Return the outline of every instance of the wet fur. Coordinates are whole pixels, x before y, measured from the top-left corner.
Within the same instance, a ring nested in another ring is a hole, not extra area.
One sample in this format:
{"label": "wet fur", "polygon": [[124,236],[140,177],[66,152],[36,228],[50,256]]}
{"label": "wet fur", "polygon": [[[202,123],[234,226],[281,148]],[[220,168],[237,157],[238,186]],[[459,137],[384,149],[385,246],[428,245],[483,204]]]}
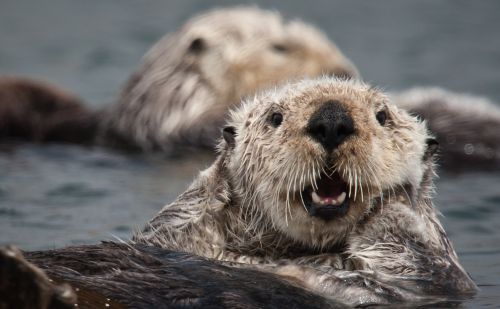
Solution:
{"label": "wet fur", "polygon": [[[97,144],[132,150],[174,152],[183,153],[188,148],[212,148],[228,110],[243,97],[292,79],[329,74],[357,77],[358,73],[354,66],[325,35],[311,26],[298,21],[283,20],[279,14],[254,8],[236,7],[211,11],[192,18],[179,30],[161,39],[145,56],[136,72],[129,78],[116,103],[102,111],[89,111],[77,99],[49,85],[23,79],[0,82],[0,139],[93,144]],[[482,98],[456,94],[437,89],[415,89],[395,96],[395,103],[426,119],[442,146],[440,162],[444,169],[453,171],[470,169],[497,170],[500,166],[500,143],[497,132],[500,128],[500,109]]]}
{"label": "wet fur", "polygon": [[[235,7],[213,10],[191,18],[177,31],[166,35],[147,52],[136,71],[132,74],[115,103],[104,110],[90,113],[75,99],[48,85],[44,85],[32,93],[32,82],[22,79],[16,81],[17,85],[0,84],[0,93],[16,93],[14,100],[0,99],[0,124],[15,118],[16,126],[0,127],[0,134],[21,140],[36,140],[50,142],[90,143],[131,150],[172,152],[183,146],[213,149],[229,108],[240,102],[241,98],[263,89],[293,79],[331,74],[346,76],[357,76],[357,69],[324,34],[315,28],[298,20],[285,20],[280,14],[253,7]],[[56,121],[64,121],[66,127],[74,123],[74,129],[57,131],[67,134],[61,137],[44,130],[44,126],[53,127]],[[58,107],[45,113],[51,118],[37,117],[29,115],[45,105],[46,97]],[[33,137],[23,133],[24,128],[29,132]],[[84,135],[85,139],[81,140],[80,135]],[[40,125],[30,126],[35,122]]]}
{"label": "wet fur", "polygon": [[[435,145],[423,124],[391,104],[381,92],[361,83],[324,78],[290,85],[255,97],[233,112],[220,147],[220,155],[214,164],[200,175],[185,193],[159,213],[142,233],[136,234],[131,245],[110,243],[26,253],[27,260],[45,271],[56,282],[70,282],[78,296],[80,307],[96,307],[107,303],[113,306],[230,307],[341,307],[341,303],[348,305],[394,304],[410,301],[412,305],[427,304],[467,297],[475,292],[476,286],[461,266],[432,205]],[[307,215],[294,191],[314,182],[324,163],[337,169],[351,185],[352,204],[347,217],[325,223]],[[356,122],[356,134],[331,153],[327,153],[301,129],[308,118],[323,102],[334,99],[340,101]],[[0,271],[17,280],[0,285],[0,294],[17,295],[21,282],[31,285],[32,296],[40,292],[48,299],[61,296],[58,286],[48,281],[44,274],[17,254],[1,249],[0,254]],[[267,116],[278,110],[282,112],[285,120],[279,128],[270,127]],[[31,298],[14,298],[12,304],[45,308]],[[374,114],[382,109],[388,112],[388,122],[383,126],[377,123]],[[325,299],[296,288],[297,286],[321,295]],[[67,297],[60,308],[69,308]]]}
{"label": "wet fur", "polygon": [[[431,200],[434,174],[433,147],[427,147],[427,142],[431,137],[424,124],[391,104],[386,96],[361,82],[324,78],[316,80],[307,80],[258,95],[232,112],[228,125],[234,129],[234,140],[220,142],[220,156],[211,167],[200,174],[188,190],[151,220],[145,230],[135,235],[132,241],[255,267],[299,280],[308,289],[351,305],[382,304],[395,299],[401,301],[420,300],[431,295],[468,295],[475,292],[475,285],[462,267],[439,221]],[[307,214],[297,193],[313,183],[326,167],[335,169],[350,186],[351,206],[346,216],[327,222]],[[356,134],[330,154],[303,132],[309,118],[327,100],[341,101],[355,122]],[[283,112],[284,122],[278,129],[270,126],[268,118],[275,111]],[[380,126],[374,116],[382,108],[389,115],[386,126]]]}
{"label": "wet fur", "polygon": [[92,144],[98,128],[97,115],[85,107],[79,99],[49,84],[29,79],[12,77],[0,77],[0,140],[16,141],[21,140],[26,140],[43,143],[56,141],[69,143]]}
{"label": "wet fur", "polygon": [[309,25],[296,20],[286,21],[277,13],[250,7],[234,7],[236,8],[214,10],[191,19],[177,32],[161,39],[145,56],[139,68],[130,79],[120,96],[118,103],[110,109],[105,125],[111,133],[133,140],[141,149],[161,149],[167,152],[172,146],[187,145],[213,147],[229,108],[239,103],[242,97],[253,94],[257,91],[292,79],[329,74],[356,76],[357,70],[351,63],[323,33]]}
{"label": "wet fur", "polygon": [[46,275],[41,269],[26,261],[20,250],[10,245],[5,247],[0,247],[0,308],[5,309],[11,308],[22,309],[42,309],[51,308],[55,309],[64,308],[72,308],[76,300],[76,295],[71,287],[67,284],[57,284]]}
{"label": "wet fur", "polygon": [[[78,308],[104,308],[106,303],[112,308],[267,308],[281,308],[285,306],[292,308],[343,308],[342,304],[331,300],[327,300],[290,284],[284,280],[270,274],[253,270],[237,269],[200,257],[148,246],[122,244],[106,242],[98,245],[68,247],[60,249],[25,253],[25,259],[42,269],[56,282],[69,282],[78,298]],[[265,282],[265,288],[254,282]]]}

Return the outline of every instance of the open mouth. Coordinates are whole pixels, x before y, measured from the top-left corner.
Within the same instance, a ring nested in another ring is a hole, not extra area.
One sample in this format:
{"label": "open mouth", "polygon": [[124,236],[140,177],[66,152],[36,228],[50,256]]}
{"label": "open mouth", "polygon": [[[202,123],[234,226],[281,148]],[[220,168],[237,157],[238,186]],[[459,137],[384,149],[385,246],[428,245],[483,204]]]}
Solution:
{"label": "open mouth", "polygon": [[318,217],[326,221],[345,215],[349,208],[349,199],[347,195],[347,191],[348,187],[347,183],[342,180],[339,174],[335,173],[329,175],[322,173],[316,183],[318,188],[313,188],[313,186],[308,187],[301,193],[304,204],[310,216]]}

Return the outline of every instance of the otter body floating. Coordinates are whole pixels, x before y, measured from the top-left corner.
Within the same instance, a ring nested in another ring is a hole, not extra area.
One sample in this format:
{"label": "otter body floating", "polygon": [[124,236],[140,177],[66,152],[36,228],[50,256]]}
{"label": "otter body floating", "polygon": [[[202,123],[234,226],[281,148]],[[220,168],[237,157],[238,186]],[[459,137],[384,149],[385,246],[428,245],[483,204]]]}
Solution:
{"label": "otter body floating", "polygon": [[396,106],[381,92],[361,82],[322,78],[314,80],[305,80],[257,95],[232,111],[219,146],[220,154],[213,165],[202,173],[177,200],[163,208],[142,231],[133,237],[134,242],[190,253],[232,263],[240,263],[296,279],[304,287],[326,297],[351,305],[388,304],[387,294],[399,301],[419,301],[430,295],[469,295],[475,292],[475,285],[460,264],[457,256],[439,220],[432,199],[436,142],[422,122]]}
{"label": "otter body floating", "polygon": [[[190,187],[172,203],[164,207],[148,224],[143,231],[135,234],[130,245],[105,244],[93,247],[81,247],[27,254],[29,260],[46,270],[53,278],[108,295],[121,304],[149,296],[143,290],[152,282],[174,278],[165,285],[175,287],[170,295],[155,285],[149,297],[170,297],[182,305],[203,303],[203,283],[193,279],[214,276],[213,269],[238,279],[242,270],[221,269],[213,263],[267,273],[267,275],[250,275],[258,282],[267,282],[274,287],[290,291],[283,281],[322,296],[314,305],[378,305],[408,302],[415,303],[461,299],[475,294],[476,286],[463,268],[440,222],[432,201],[436,142],[423,123],[392,104],[386,95],[362,82],[322,78],[294,83],[257,95],[232,111],[219,145],[219,155],[213,165],[199,175]],[[248,295],[235,288],[230,290],[239,296],[233,304],[240,305]],[[193,276],[180,274],[192,258]],[[308,295],[301,292],[290,298],[290,302],[307,300]],[[184,252],[178,259],[170,259],[171,251]],[[230,294],[225,294],[221,300],[214,294],[212,301],[226,301]],[[260,288],[256,288],[254,296],[268,295]],[[195,258],[190,255],[200,256],[213,261]]]}
{"label": "otter body floating", "polygon": [[415,88],[393,94],[393,100],[397,105],[426,120],[430,130],[434,132],[440,145],[440,157],[439,162],[443,169],[449,171],[475,170],[494,171],[500,170],[500,107],[484,97],[455,93],[438,88]]}
{"label": "otter body floating", "polygon": [[274,275],[254,270],[232,268],[204,258],[154,247],[106,242],[98,245],[78,246],[52,250],[25,253],[23,258],[19,252],[11,248],[0,248],[0,307],[7,308],[47,309],[52,308],[227,308],[282,308],[286,306],[292,308],[346,308],[341,303],[325,299],[293,285]]}

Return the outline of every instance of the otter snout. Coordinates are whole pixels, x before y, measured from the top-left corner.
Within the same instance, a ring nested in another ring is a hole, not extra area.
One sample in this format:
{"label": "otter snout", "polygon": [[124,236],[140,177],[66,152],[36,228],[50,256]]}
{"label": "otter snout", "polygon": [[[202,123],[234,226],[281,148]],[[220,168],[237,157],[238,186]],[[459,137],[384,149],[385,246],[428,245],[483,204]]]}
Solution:
{"label": "otter snout", "polygon": [[347,111],[339,101],[331,100],[323,104],[311,117],[307,126],[307,132],[312,138],[318,142],[329,152],[338,147],[346,138],[355,133],[355,129],[354,122]]}

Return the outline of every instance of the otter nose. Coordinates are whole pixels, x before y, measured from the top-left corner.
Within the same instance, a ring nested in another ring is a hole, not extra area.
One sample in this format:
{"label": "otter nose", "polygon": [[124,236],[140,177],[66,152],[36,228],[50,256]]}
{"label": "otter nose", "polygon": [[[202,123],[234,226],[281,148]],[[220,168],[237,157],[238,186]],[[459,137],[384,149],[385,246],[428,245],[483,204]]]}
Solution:
{"label": "otter nose", "polygon": [[340,102],[331,100],[325,103],[311,116],[307,126],[307,131],[310,136],[317,141],[328,151],[330,151],[338,147],[344,140],[355,132],[354,122]]}

